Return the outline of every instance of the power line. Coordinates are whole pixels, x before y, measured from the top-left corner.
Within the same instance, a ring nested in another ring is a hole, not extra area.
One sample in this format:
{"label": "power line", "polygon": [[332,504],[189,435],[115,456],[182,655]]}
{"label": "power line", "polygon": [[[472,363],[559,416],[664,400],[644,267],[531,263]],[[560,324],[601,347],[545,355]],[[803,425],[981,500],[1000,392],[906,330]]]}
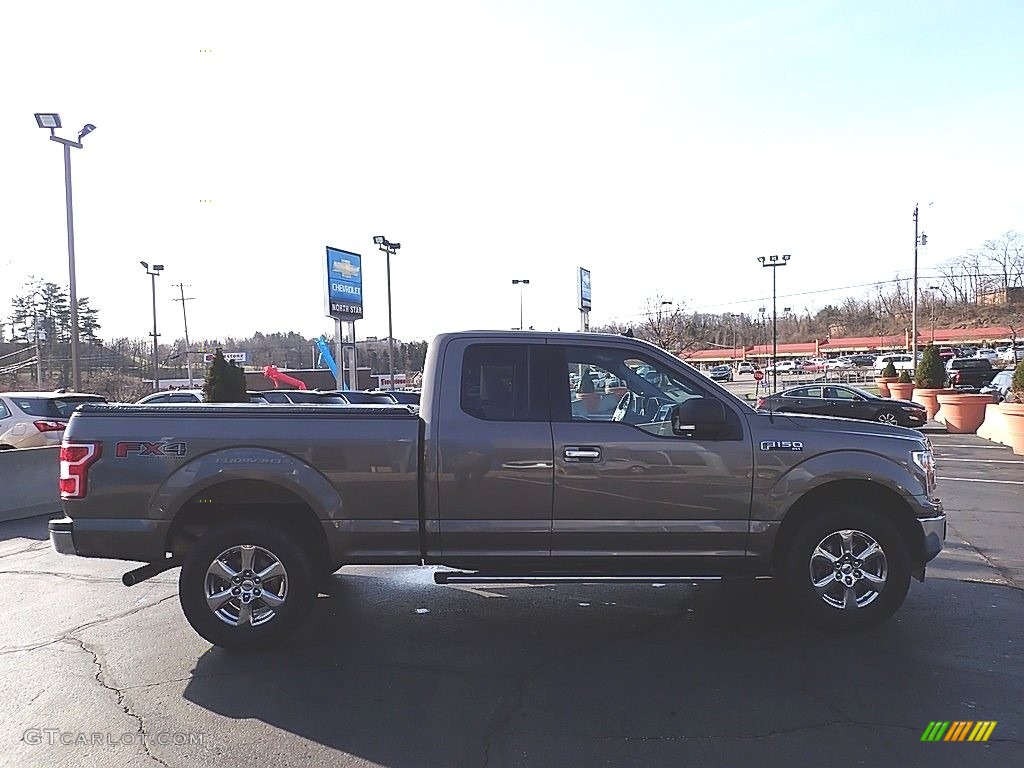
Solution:
{"label": "power line", "polygon": [[[856,284],[777,295],[779,299],[800,297],[861,288],[870,288],[909,282],[914,278],[909,276]],[[952,274],[942,273],[934,275],[919,275],[919,279],[932,280],[951,280],[971,278],[1000,278],[1004,276],[1002,272],[984,273],[971,273]],[[762,304],[771,298],[769,296],[708,304],[689,306],[688,310],[695,311],[721,307],[734,307],[740,305]],[[656,309],[625,315],[616,315],[614,319],[624,319],[645,318],[657,313]]]}

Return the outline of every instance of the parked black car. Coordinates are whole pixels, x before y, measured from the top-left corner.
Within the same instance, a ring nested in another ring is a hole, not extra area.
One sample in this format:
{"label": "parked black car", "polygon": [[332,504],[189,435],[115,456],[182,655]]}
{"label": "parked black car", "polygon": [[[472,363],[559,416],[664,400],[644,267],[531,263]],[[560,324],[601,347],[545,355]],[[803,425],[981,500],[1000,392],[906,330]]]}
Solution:
{"label": "parked black car", "polygon": [[419,405],[421,397],[419,392],[409,391],[388,391],[387,393],[397,404],[408,405]]}
{"label": "parked black car", "polygon": [[758,399],[756,406],[758,410],[767,410],[770,404],[773,411],[814,415],[832,416],[874,421],[894,425],[920,428],[928,418],[925,407],[915,402],[879,397],[856,387],[836,385],[814,385],[798,387]]}
{"label": "parked black car", "polygon": [[264,391],[260,393],[266,402],[273,404],[312,404],[323,405],[327,404],[338,405],[347,404],[344,399],[331,392],[325,392],[314,390],[291,390],[280,389]]}
{"label": "parked black car", "polygon": [[718,365],[711,368],[709,372],[710,378],[714,381],[733,381],[733,368],[729,365]]}
{"label": "parked black car", "polygon": [[346,403],[356,405],[394,405],[398,403],[389,393],[382,391],[376,392],[345,390],[336,390],[329,393],[341,397]]}
{"label": "parked black car", "polygon": [[876,356],[871,354],[856,354],[847,356],[853,363],[856,367],[869,367],[873,365],[876,358]]}
{"label": "parked black car", "polygon": [[990,361],[984,358],[953,358],[946,363],[947,387],[965,391],[977,391],[992,380],[995,372]]}

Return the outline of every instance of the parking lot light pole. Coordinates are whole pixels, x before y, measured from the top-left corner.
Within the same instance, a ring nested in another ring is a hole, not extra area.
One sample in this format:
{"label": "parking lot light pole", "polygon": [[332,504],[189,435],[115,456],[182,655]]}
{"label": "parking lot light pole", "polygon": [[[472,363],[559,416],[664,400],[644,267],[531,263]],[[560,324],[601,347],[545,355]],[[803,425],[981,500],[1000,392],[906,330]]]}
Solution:
{"label": "parking lot light pole", "polygon": [[159,392],[158,347],[157,318],[156,310],[155,287],[155,279],[164,269],[164,265],[154,264],[151,269],[150,266],[146,261],[140,261],[140,263],[151,277],[152,290],[153,338],[153,364],[154,392]]}
{"label": "parking lot light pole", "polygon": [[68,238],[69,282],[71,325],[70,335],[72,368],[72,385],[75,391],[81,391],[81,375],[79,353],[79,324],[75,261],[70,153],[71,148],[83,148],[82,139],[96,128],[91,124],[85,124],[79,133],[76,141],[60,138],[55,135],[55,129],[62,128],[59,113],[34,113],[38,127],[50,130],[50,139],[63,145],[65,173],[67,234]]}
{"label": "parking lot light pole", "polygon": [[391,243],[383,236],[375,236],[372,241],[378,245],[378,249],[386,254],[387,286],[388,321],[389,381],[389,388],[393,389],[395,385],[394,374],[394,341],[392,325],[391,275],[390,270],[390,258],[401,247],[401,243]]}
{"label": "parking lot light pole", "polygon": [[792,256],[787,255],[772,255],[768,257],[761,256],[757,258],[763,267],[772,269],[772,393],[777,392],[777,340],[776,271],[778,267],[786,266]]}
{"label": "parking lot light pole", "polygon": [[512,279],[512,285],[520,285],[520,321],[519,330],[524,330],[523,305],[523,286],[530,284],[530,279]]}

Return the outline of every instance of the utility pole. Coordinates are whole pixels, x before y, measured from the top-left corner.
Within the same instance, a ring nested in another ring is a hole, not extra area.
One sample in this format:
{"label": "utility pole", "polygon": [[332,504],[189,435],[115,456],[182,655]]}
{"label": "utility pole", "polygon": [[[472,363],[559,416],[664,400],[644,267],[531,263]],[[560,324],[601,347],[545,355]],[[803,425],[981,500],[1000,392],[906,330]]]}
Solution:
{"label": "utility pole", "polygon": [[191,363],[191,352],[187,321],[186,304],[187,300],[194,300],[194,297],[184,297],[184,287],[189,287],[185,284],[180,283],[178,284],[172,284],[172,287],[179,287],[181,298],[172,299],[175,301],[180,301],[182,305],[184,328],[185,342],[186,346],[185,351],[188,381],[188,385],[190,389],[194,387],[192,364]]}
{"label": "utility pole", "polygon": [[772,272],[772,388],[773,395],[777,390],[778,376],[777,367],[778,363],[777,356],[777,333],[776,274],[777,268],[786,266],[792,256],[787,254],[782,256],[774,255],[767,257],[757,257],[762,267],[771,268]]}

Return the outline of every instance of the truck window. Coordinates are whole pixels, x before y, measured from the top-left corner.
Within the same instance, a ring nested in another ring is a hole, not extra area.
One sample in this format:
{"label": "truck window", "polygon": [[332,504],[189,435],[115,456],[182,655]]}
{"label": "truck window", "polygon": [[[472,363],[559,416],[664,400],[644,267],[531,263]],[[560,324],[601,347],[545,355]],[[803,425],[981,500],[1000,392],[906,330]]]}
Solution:
{"label": "truck window", "polygon": [[[562,390],[569,406],[560,408],[555,412],[567,415],[570,421],[618,421],[661,436],[671,435],[669,420],[672,406],[695,397],[704,397],[708,394],[682,378],[664,365],[620,349],[582,346],[566,348],[567,375]],[[598,382],[606,382],[603,387],[593,386],[594,373]],[[615,419],[617,410],[621,411]]]}
{"label": "truck window", "polygon": [[546,421],[548,417],[540,364],[531,364],[531,345],[514,345],[476,344],[467,347],[463,359],[460,404],[463,411],[476,418],[489,421]]}

